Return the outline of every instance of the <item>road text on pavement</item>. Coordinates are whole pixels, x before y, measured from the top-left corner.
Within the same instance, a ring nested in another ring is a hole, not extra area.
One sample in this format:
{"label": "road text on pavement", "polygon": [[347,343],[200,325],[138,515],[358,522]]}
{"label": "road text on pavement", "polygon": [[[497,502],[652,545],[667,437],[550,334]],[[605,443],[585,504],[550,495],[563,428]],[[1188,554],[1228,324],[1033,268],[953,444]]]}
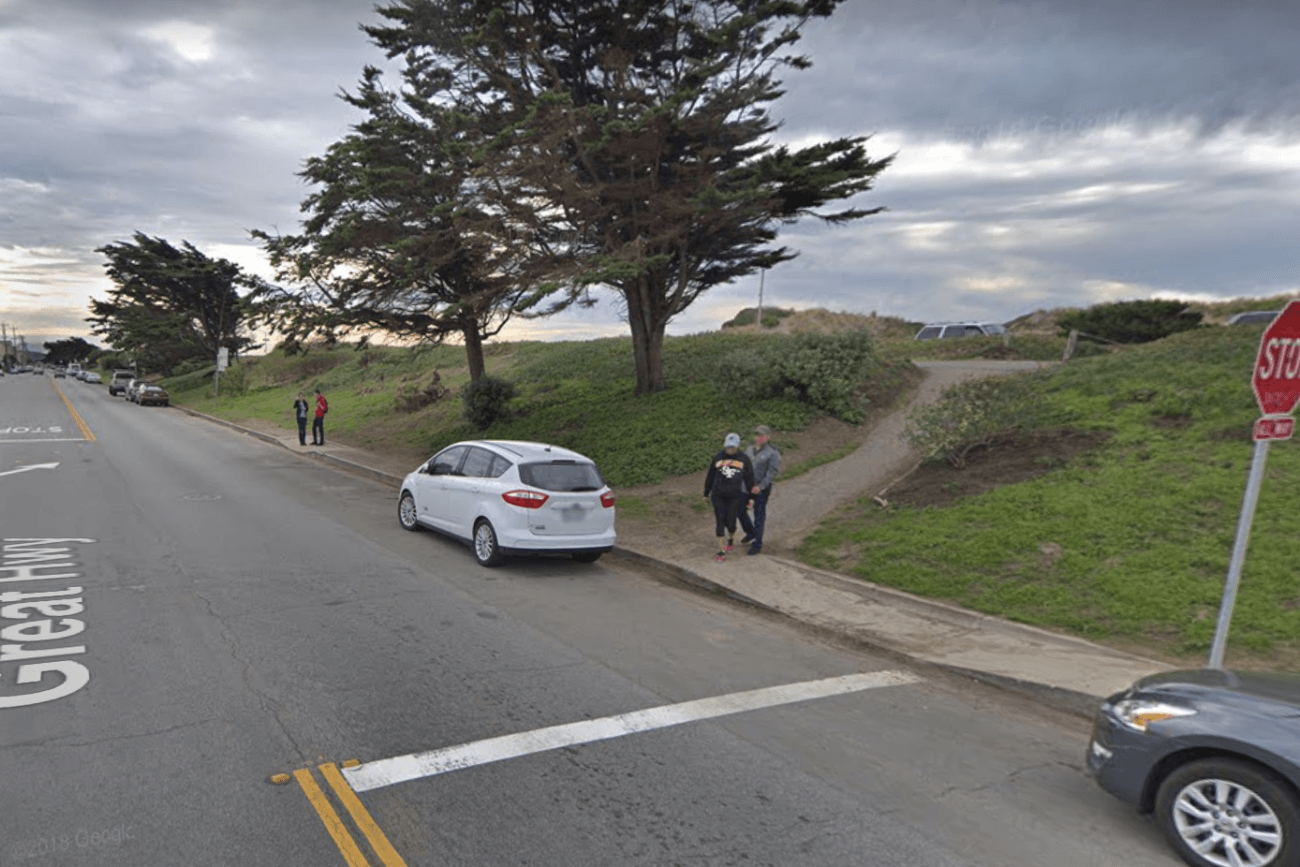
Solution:
{"label": "road text on pavement", "polygon": [[[0,710],[44,703],[69,696],[88,685],[90,673],[86,666],[72,659],[62,658],[83,655],[86,650],[84,645],[63,646],[62,641],[79,635],[85,631],[85,621],[75,616],[84,612],[83,587],[75,585],[53,590],[57,585],[80,578],[75,550],[68,544],[93,544],[93,539],[49,538],[5,538],[0,553]],[[42,690],[14,695],[5,694],[2,683],[8,663],[18,663],[13,681],[20,685],[41,684]]]}

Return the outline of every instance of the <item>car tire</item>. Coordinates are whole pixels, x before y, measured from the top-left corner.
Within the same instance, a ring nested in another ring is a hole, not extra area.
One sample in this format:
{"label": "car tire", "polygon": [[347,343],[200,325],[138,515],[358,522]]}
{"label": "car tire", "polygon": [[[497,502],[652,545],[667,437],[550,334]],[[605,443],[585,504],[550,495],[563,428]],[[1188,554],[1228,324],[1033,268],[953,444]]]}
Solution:
{"label": "car tire", "polygon": [[[1229,758],[1211,758],[1191,762],[1176,769],[1163,780],[1156,795],[1156,820],[1169,843],[1185,862],[1196,867],[1223,867],[1236,863],[1258,864],[1262,867],[1295,867],[1300,861],[1300,806],[1295,795],[1269,771],[1252,763]],[[1228,851],[1234,848],[1247,854],[1237,862]]]}
{"label": "car tire", "polygon": [[595,551],[597,552],[577,552],[570,554],[573,560],[580,563],[593,563],[599,560],[603,552]]}
{"label": "car tire", "polygon": [[399,500],[398,512],[399,522],[403,528],[409,531],[417,531],[420,526],[417,519],[417,507],[413,495],[409,492],[403,492]]}
{"label": "car tire", "polygon": [[493,567],[503,562],[495,531],[490,522],[485,519],[482,519],[475,524],[472,542],[475,557],[480,566]]}

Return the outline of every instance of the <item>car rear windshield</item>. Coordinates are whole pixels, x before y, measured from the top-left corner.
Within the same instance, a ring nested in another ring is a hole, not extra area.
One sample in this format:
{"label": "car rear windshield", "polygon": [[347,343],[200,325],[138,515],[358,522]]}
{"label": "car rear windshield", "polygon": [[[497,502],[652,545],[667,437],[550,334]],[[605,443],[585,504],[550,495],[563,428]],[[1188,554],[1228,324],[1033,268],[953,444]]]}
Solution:
{"label": "car rear windshield", "polygon": [[603,480],[594,464],[574,461],[557,460],[549,462],[527,463],[519,465],[520,480],[528,486],[548,491],[569,492],[595,491],[603,487]]}

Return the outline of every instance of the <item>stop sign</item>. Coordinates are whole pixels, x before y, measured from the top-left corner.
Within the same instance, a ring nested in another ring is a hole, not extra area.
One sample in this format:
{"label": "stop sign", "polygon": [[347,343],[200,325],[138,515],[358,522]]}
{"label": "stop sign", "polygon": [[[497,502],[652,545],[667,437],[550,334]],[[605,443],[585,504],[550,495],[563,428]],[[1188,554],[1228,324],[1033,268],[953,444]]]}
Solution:
{"label": "stop sign", "polygon": [[1262,337],[1252,379],[1252,386],[1259,405],[1265,415],[1291,414],[1300,398],[1300,301],[1292,300],[1266,329]]}

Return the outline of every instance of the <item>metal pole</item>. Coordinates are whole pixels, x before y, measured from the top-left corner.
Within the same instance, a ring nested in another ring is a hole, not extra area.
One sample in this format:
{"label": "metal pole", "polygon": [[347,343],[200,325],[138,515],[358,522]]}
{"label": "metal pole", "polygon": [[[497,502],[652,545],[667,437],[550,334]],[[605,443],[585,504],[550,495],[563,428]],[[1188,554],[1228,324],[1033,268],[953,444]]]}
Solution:
{"label": "metal pole", "polygon": [[765,269],[760,269],[760,286],[756,319],[756,330],[761,332],[762,324],[763,292],[765,273]]}
{"label": "metal pole", "polygon": [[1238,523],[1237,531],[1218,617],[1214,639],[1207,664],[1209,668],[1220,669],[1223,665],[1227,638],[1256,506],[1263,477],[1269,446],[1269,440],[1257,440],[1246,490]]}

